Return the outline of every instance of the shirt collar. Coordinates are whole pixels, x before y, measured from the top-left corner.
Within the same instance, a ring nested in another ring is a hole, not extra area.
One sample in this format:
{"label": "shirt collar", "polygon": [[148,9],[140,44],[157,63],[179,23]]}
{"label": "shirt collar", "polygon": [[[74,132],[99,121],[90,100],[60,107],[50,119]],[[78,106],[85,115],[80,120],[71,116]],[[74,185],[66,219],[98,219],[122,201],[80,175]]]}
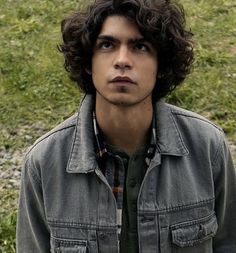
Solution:
{"label": "shirt collar", "polygon": [[[106,156],[107,152],[106,144],[102,135],[100,131],[97,123],[96,116],[95,112],[93,110],[93,120],[94,134],[96,142],[96,148],[97,152],[96,152],[98,159],[102,159]],[[149,164],[150,159],[152,159],[155,153],[155,152],[157,145],[156,140],[157,142],[156,133],[157,129],[156,128],[156,113],[153,113],[152,126],[151,133],[151,137],[149,147],[147,150],[146,158],[146,162]]]}
{"label": "shirt collar", "polygon": [[[94,99],[93,95],[89,95],[87,94],[82,101],[80,107],[77,120],[77,123],[72,144],[70,156],[68,162],[67,168],[67,172],[72,173],[87,173],[92,172],[98,167],[96,151],[96,140],[94,143],[94,126],[93,117],[94,103]],[[172,112],[169,106],[165,102],[159,101],[155,106],[155,118],[156,126],[155,130],[152,130],[152,136],[156,145],[155,150],[155,154],[158,153],[164,155],[183,156],[188,154],[188,151],[185,145],[182,137],[180,132],[178,128]],[[100,150],[101,148],[102,154],[104,151],[101,145]]]}

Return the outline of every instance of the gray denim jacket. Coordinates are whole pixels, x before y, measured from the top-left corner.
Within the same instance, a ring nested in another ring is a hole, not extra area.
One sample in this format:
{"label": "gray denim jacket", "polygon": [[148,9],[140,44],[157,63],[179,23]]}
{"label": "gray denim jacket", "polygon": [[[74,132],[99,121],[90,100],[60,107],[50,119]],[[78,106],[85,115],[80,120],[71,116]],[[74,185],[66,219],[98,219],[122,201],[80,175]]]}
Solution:
{"label": "gray denim jacket", "polygon": [[[137,219],[138,226],[139,248],[140,253],[236,253],[236,178],[231,157],[222,131],[213,124],[197,114],[169,105],[163,102],[158,102],[157,106],[158,142],[156,153],[149,166],[140,189],[137,207],[138,212]],[[112,192],[96,161],[94,148],[92,118],[93,100],[91,96],[87,95],[81,105],[79,114],[72,117],[38,140],[27,153],[23,167],[17,227],[17,253],[45,253],[50,252],[73,253],[115,253],[119,252],[116,219],[116,203]]]}

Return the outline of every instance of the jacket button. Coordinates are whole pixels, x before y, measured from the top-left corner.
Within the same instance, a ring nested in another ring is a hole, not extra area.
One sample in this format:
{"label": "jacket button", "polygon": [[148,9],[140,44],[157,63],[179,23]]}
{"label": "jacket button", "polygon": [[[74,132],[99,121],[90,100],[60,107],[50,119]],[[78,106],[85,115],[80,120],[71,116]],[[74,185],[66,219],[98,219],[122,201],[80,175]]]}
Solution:
{"label": "jacket button", "polygon": [[141,223],[146,223],[154,221],[154,217],[152,216],[142,216],[141,219]]}
{"label": "jacket button", "polygon": [[134,179],[130,179],[129,182],[129,186],[133,188],[134,187],[136,186],[136,180]]}
{"label": "jacket button", "polygon": [[207,234],[205,229],[203,225],[200,224],[199,229],[198,235],[198,239],[200,239],[205,238],[203,237],[207,235]]}

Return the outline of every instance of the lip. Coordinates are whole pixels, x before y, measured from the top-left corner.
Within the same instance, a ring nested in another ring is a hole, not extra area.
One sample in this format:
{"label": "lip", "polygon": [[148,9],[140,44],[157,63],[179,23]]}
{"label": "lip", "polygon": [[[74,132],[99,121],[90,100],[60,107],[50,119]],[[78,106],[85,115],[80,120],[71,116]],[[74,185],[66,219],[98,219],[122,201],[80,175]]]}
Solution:
{"label": "lip", "polygon": [[135,83],[130,77],[124,76],[118,76],[114,78],[109,82],[114,83],[128,83],[135,84]]}

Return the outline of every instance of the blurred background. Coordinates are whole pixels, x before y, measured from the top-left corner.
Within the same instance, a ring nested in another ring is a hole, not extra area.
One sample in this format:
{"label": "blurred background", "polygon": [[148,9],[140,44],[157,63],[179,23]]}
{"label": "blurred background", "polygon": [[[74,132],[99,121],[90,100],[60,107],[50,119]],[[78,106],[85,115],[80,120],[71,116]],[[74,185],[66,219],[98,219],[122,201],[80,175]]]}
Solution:
{"label": "blurred background", "polygon": [[[44,0],[0,0],[0,253],[9,253],[15,252],[15,230],[18,192],[22,160],[27,148],[40,136],[77,111],[81,95],[75,84],[70,81],[63,67],[63,57],[57,50],[57,45],[61,44],[60,22],[67,14],[84,6],[88,1]],[[169,102],[201,114],[222,127],[227,136],[234,159],[236,161],[236,31],[236,0],[181,0],[186,10],[187,26],[194,33],[195,49],[195,61],[193,71],[182,86],[175,91],[171,96],[167,98]]]}

